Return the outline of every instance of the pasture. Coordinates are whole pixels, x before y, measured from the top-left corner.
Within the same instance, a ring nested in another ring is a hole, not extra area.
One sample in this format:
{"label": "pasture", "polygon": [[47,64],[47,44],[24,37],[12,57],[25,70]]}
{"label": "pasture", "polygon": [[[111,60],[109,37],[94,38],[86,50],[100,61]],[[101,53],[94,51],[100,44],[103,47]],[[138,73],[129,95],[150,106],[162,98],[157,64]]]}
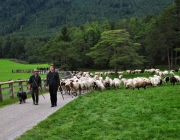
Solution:
{"label": "pasture", "polygon": [[[163,139],[179,140],[180,138],[179,131],[180,133],[180,106],[179,102],[180,96],[180,84],[179,82],[175,85],[171,85],[169,82],[167,85],[163,83],[161,86],[155,87],[148,87],[145,91],[142,87],[140,90],[124,89],[122,82],[120,88],[121,89],[107,89],[102,92],[99,90],[94,90],[82,96],[80,96],[50,116],[45,120],[41,122],[30,130],[25,133],[20,137],[16,140],[25,140],[44,139],[49,140],[54,139],[63,140],[67,139],[74,140],[100,140],[104,139],[107,140],[122,139],[127,140],[131,139],[136,140],[152,139],[165,140]],[[37,67],[44,67],[44,65],[40,65],[14,64],[15,63],[8,60],[2,60],[7,62],[6,64],[1,64],[4,68],[0,71],[1,76],[5,76],[4,80],[9,79],[17,79],[21,78],[24,79],[29,78],[30,74],[19,74],[20,78],[12,75],[16,73],[11,73],[11,70],[17,68],[22,69],[33,69]],[[139,77],[143,76],[148,77],[152,75],[148,73],[142,74],[123,74],[123,77],[128,78]],[[7,66],[8,62],[11,65],[15,65],[13,67]],[[17,65],[23,65],[22,67]],[[14,101],[17,100],[15,97]],[[114,78],[115,76],[111,76]],[[178,75],[180,74],[176,73]]]}
{"label": "pasture", "polygon": [[[180,96],[180,84],[179,82],[175,85],[171,85],[169,82],[167,85],[163,83],[161,86],[153,87],[147,87],[147,89],[140,88],[140,90],[125,89],[122,83],[119,89],[107,89],[102,92],[99,90],[94,90],[85,95],[79,97],[60,109],[55,113],[50,116],[45,120],[41,122],[30,130],[25,133],[19,138],[16,140],[23,140],[44,139],[49,140],[53,139],[64,140],[113,140],[122,140],[120,139],[127,140],[131,139],[136,140],[149,140],[153,139],[162,140],[179,140],[180,138],[179,131],[180,133],[180,106],[179,102]],[[124,74],[124,77],[151,76],[146,73],[144,74]]]}
{"label": "pasture", "polygon": [[[34,69],[38,67],[49,67],[49,65],[47,64],[24,64],[16,63],[8,59],[0,59],[0,67],[1,65],[0,74],[0,82],[9,81],[7,80],[13,79],[11,80],[23,79],[27,79],[33,74],[31,73],[12,73],[12,70],[19,69],[25,69],[23,70],[30,69]],[[41,75],[42,78],[45,78],[46,75]]]}

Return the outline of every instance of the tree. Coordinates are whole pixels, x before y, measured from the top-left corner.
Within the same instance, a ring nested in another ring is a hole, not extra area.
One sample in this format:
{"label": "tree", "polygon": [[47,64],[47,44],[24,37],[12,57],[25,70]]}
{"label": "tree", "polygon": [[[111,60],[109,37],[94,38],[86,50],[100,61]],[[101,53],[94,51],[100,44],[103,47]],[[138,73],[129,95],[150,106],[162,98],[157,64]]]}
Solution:
{"label": "tree", "polygon": [[163,48],[161,47],[162,51],[164,48],[166,51],[169,69],[174,69],[172,68],[176,67],[177,56],[177,52],[175,52],[175,49],[179,46],[180,42],[180,37],[179,30],[180,32],[179,25],[178,25],[180,20],[179,18],[178,11],[178,7],[175,5],[173,5],[164,10],[162,14],[160,15],[158,20],[159,34],[159,39],[161,40],[163,47]]}
{"label": "tree", "polygon": [[113,66],[115,70],[115,73],[117,73],[119,65],[123,65],[124,69],[126,66],[127,65],[132,65],[141,64],[143,59],[135,52],[135,47],[139,46],[141,44],[131,42],[129,34],[125,29],[121,29],[123,30],[115,30],[105,31],[101,34],[101,38],[99,42],[93,47],[91,48],[91,52],[87,54],[89,56],[93,58],[95,64],[103,66],[105,66],[107,63],[109,66]]}
{"label": "tree", "polygon": [[72,44],[71,42],[57,41],[56,37],[55,39],[51,39],[46,45],[44,48],[44,53],[43,53],[45,58],[48,62],[53,64],[56,67],[60,68],[64,70],[72,69],[72,68],[76,62],[77,61],[79,60],[79,56],[76,49]]}

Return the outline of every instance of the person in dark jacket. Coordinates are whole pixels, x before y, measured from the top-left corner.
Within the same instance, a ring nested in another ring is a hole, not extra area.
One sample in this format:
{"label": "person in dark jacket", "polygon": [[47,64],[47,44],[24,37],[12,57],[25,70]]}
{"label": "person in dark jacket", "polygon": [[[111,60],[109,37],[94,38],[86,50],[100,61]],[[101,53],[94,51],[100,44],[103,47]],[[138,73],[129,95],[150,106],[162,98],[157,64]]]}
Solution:
{"label": "person in dark jacket", "polygon": [[50,66],[50,72],[47,74],[46,81],[47,79],[46,84],[46,89],[49,89],[51,103],[51,107],[57,106],[57,92],[60,87],[60,80],[59,75],[56,71],[55,73],[55,69],[54,66]]}
{"label": "person in dark jacket", "polygon": [[35,105],[38,105],[39,97],[39,90],[41,90],[41,77],[39,76],[39,72],[36,68],[34,71],[34,74],[31,76],[30,76],[28,84],[29,84],[28,87],[31,92],[32,97],[33,101],[34,106]]}

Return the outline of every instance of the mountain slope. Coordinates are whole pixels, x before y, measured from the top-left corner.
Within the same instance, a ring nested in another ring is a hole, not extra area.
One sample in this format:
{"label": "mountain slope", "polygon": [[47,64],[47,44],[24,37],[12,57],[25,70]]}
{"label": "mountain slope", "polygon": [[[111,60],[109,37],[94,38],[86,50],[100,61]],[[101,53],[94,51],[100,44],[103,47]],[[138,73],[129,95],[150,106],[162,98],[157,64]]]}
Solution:
{"label": "mountain slope", "polygon": [[15,0],[17,1],[11,0],[0,0],[0,35],[4,35],[12,33],[22,35],[35,35],[40,36],[43,34],[50,35],[55,33],[59,31],[60,27],[65,24],[69,23],[76,26],[83,24],[87,21],[91,22],[96,21],[102,22],[106,19],[110,21],[117,21],[123,18],[135,16],[142,17],[148,14],[158,14],[165,8],[172,4],[174,0],[132,0],[93,0],[89,1],[75,0],[72,1],[70,0]]}

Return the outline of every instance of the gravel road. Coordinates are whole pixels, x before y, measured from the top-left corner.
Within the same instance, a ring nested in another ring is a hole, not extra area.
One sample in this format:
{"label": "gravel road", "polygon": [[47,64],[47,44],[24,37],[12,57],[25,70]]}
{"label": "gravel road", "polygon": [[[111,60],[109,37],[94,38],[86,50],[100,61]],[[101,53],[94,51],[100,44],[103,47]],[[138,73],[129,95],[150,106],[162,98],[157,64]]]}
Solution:
{"label": "gravel road", "polygon": [[12,140],[18,137],[28,130],[30,129],[41,121],[44,120],[50,115],[65,105],[69,102],[73,100],[78,97],[71,98],[73,97],[69,95],[64,95],[64,101],[62,97],[62,96],[58,91],[57,102],[57,106],[55,107],[51,107],[50,98],[49,92],[48,94],[44,94],[45,100],[42,96],[41,94],[39,97],[39,105],[33,105],[32,98],[27,99],[26,102],[27,103],[20,104],[18,103],[4,107],[5,108],[0,108],[0,140]]}

